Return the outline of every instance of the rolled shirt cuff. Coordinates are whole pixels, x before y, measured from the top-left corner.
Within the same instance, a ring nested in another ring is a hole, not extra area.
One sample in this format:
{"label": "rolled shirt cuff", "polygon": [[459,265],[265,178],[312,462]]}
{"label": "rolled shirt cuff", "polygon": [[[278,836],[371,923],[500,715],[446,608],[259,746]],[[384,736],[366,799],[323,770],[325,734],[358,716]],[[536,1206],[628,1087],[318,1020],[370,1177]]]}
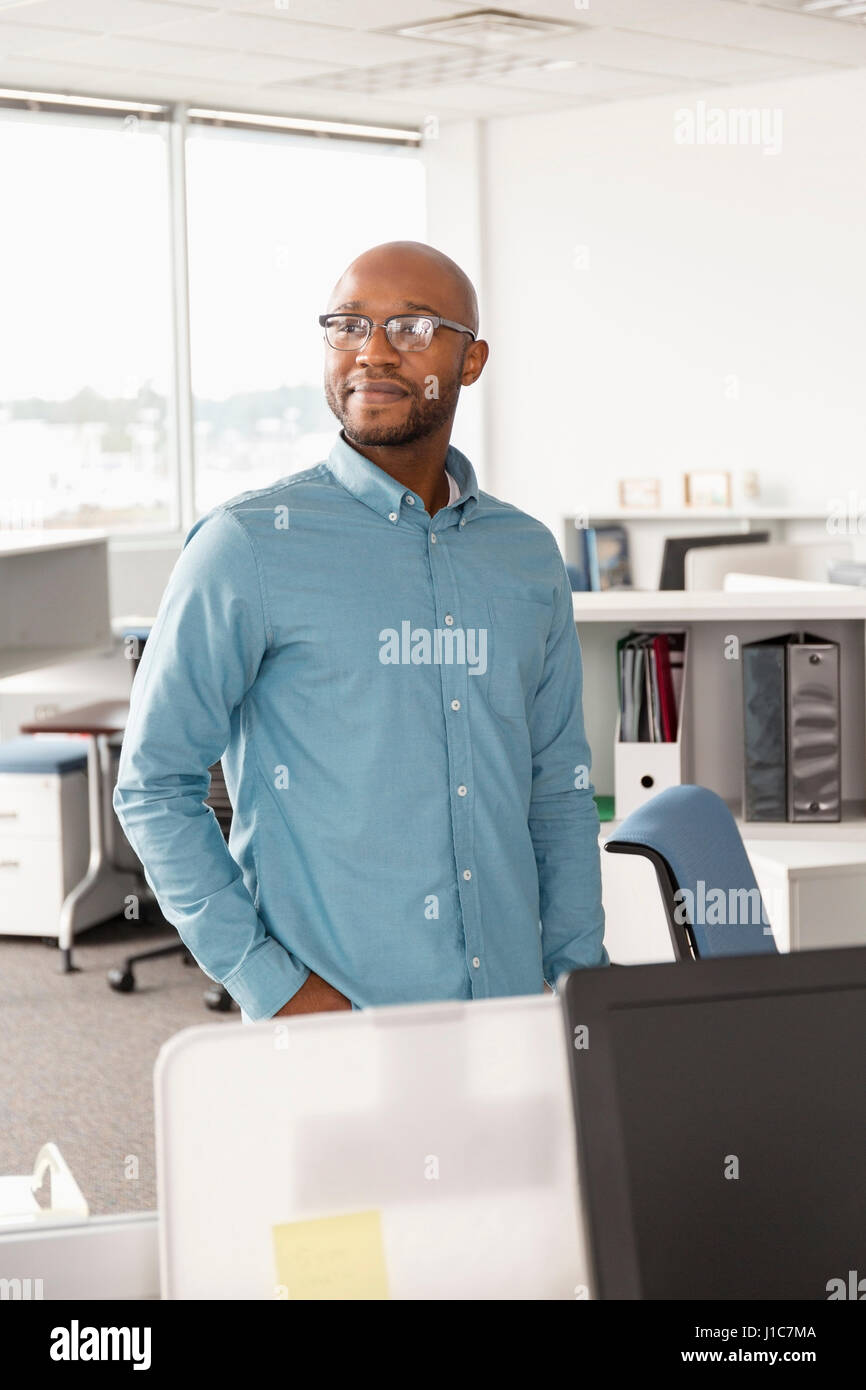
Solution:
{"label": "rolled shirt cuff", "polygon": [[243,1014],[252,1022],[273,1017],[298,991],[310,975],[310,969],[300,962],[273,937],[267,937],[223,983],[229,993],[239,1005]]}

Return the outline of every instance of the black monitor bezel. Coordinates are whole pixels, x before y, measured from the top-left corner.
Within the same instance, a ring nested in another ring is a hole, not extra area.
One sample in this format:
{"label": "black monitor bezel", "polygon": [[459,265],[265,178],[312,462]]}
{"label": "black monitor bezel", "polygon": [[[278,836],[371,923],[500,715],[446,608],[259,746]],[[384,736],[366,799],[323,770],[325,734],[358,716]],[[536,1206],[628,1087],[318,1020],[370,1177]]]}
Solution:
{"label": "black monitor bezel", "polygon": [[[797,993],[833,992],[847,988],[866,988],[866,950],[866,946],[780,954],[700,959],[687,963],[662,963],[613,969],[603,967],[573,971],[559,983],[569,1063],[570,1088],[575,1119],[580,1196],[587,1241],[592,1298],[634,1301],[643,1297],[632,1216],[625,1147],[616,1095],[613,1056],[606,1022],[616,1008]],[[582,1024],[589,1028],[588,1047],[577,1051],[573,1045],[574,1029]]]}

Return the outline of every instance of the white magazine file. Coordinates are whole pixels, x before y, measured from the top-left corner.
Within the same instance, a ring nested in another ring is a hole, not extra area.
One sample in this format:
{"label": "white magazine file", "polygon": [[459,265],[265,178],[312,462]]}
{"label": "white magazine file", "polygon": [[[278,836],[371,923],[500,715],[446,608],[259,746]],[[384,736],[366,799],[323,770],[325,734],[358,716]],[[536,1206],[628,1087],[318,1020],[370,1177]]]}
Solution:
{"label": "white magazine file", "polygon": [[640,628],[648,632],[685,632],[682,685],[677,714],[677,739],[673,742],[620,742],[621,712],[616,721],[614,763],[614,814],[618,822],[668,787],[682,784],[690,780],[690,749],[688,739],[689,660],[689,633],[682,625]]}

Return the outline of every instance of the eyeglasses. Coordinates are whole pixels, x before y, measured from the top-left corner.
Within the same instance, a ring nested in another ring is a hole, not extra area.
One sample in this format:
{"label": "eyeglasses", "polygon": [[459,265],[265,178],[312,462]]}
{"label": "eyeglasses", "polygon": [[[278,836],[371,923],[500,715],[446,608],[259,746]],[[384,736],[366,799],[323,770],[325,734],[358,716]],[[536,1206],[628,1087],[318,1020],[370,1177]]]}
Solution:
{"label": "eyeglasses", "polygon": [[389,343],[400,352],[423,351],[430,346],[435,331],[441,326],[470,335],[474,341],[476,333],[467,327],[434,314],[393,316],[379,325],[366,315],[354,314],[325,314],[318,317],[318,324],[324,328],[326,340],[331,347],[343,351],[358,351],[366,345],[375,327],[384,327]]}

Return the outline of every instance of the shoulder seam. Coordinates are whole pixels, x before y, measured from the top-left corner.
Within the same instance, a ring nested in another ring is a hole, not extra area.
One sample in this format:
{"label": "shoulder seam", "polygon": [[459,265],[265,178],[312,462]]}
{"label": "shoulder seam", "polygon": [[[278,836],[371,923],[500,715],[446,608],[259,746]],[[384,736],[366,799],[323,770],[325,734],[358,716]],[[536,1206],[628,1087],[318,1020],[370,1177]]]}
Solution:
{"label": "shoulder seam", "polygon": [[262,570],[258,554],[251,537],[231,510],[227,506],[219,509],[233,524],[245,539],[252,555],[256,573],[267,647],[273,646],[274,634],[269,610],[266,600]]}
{"label": "shoulder seam", "polygon": [[274,484],[270,487],[241,494],[238,498],[221,504],[217,509],[234,515],[235,511],[243,511],[243,501],[252,498],[263,498],[297,484],[308,481],[324,470],[328,471],[326,462],[322,462],[300,473],[287,476]]}

